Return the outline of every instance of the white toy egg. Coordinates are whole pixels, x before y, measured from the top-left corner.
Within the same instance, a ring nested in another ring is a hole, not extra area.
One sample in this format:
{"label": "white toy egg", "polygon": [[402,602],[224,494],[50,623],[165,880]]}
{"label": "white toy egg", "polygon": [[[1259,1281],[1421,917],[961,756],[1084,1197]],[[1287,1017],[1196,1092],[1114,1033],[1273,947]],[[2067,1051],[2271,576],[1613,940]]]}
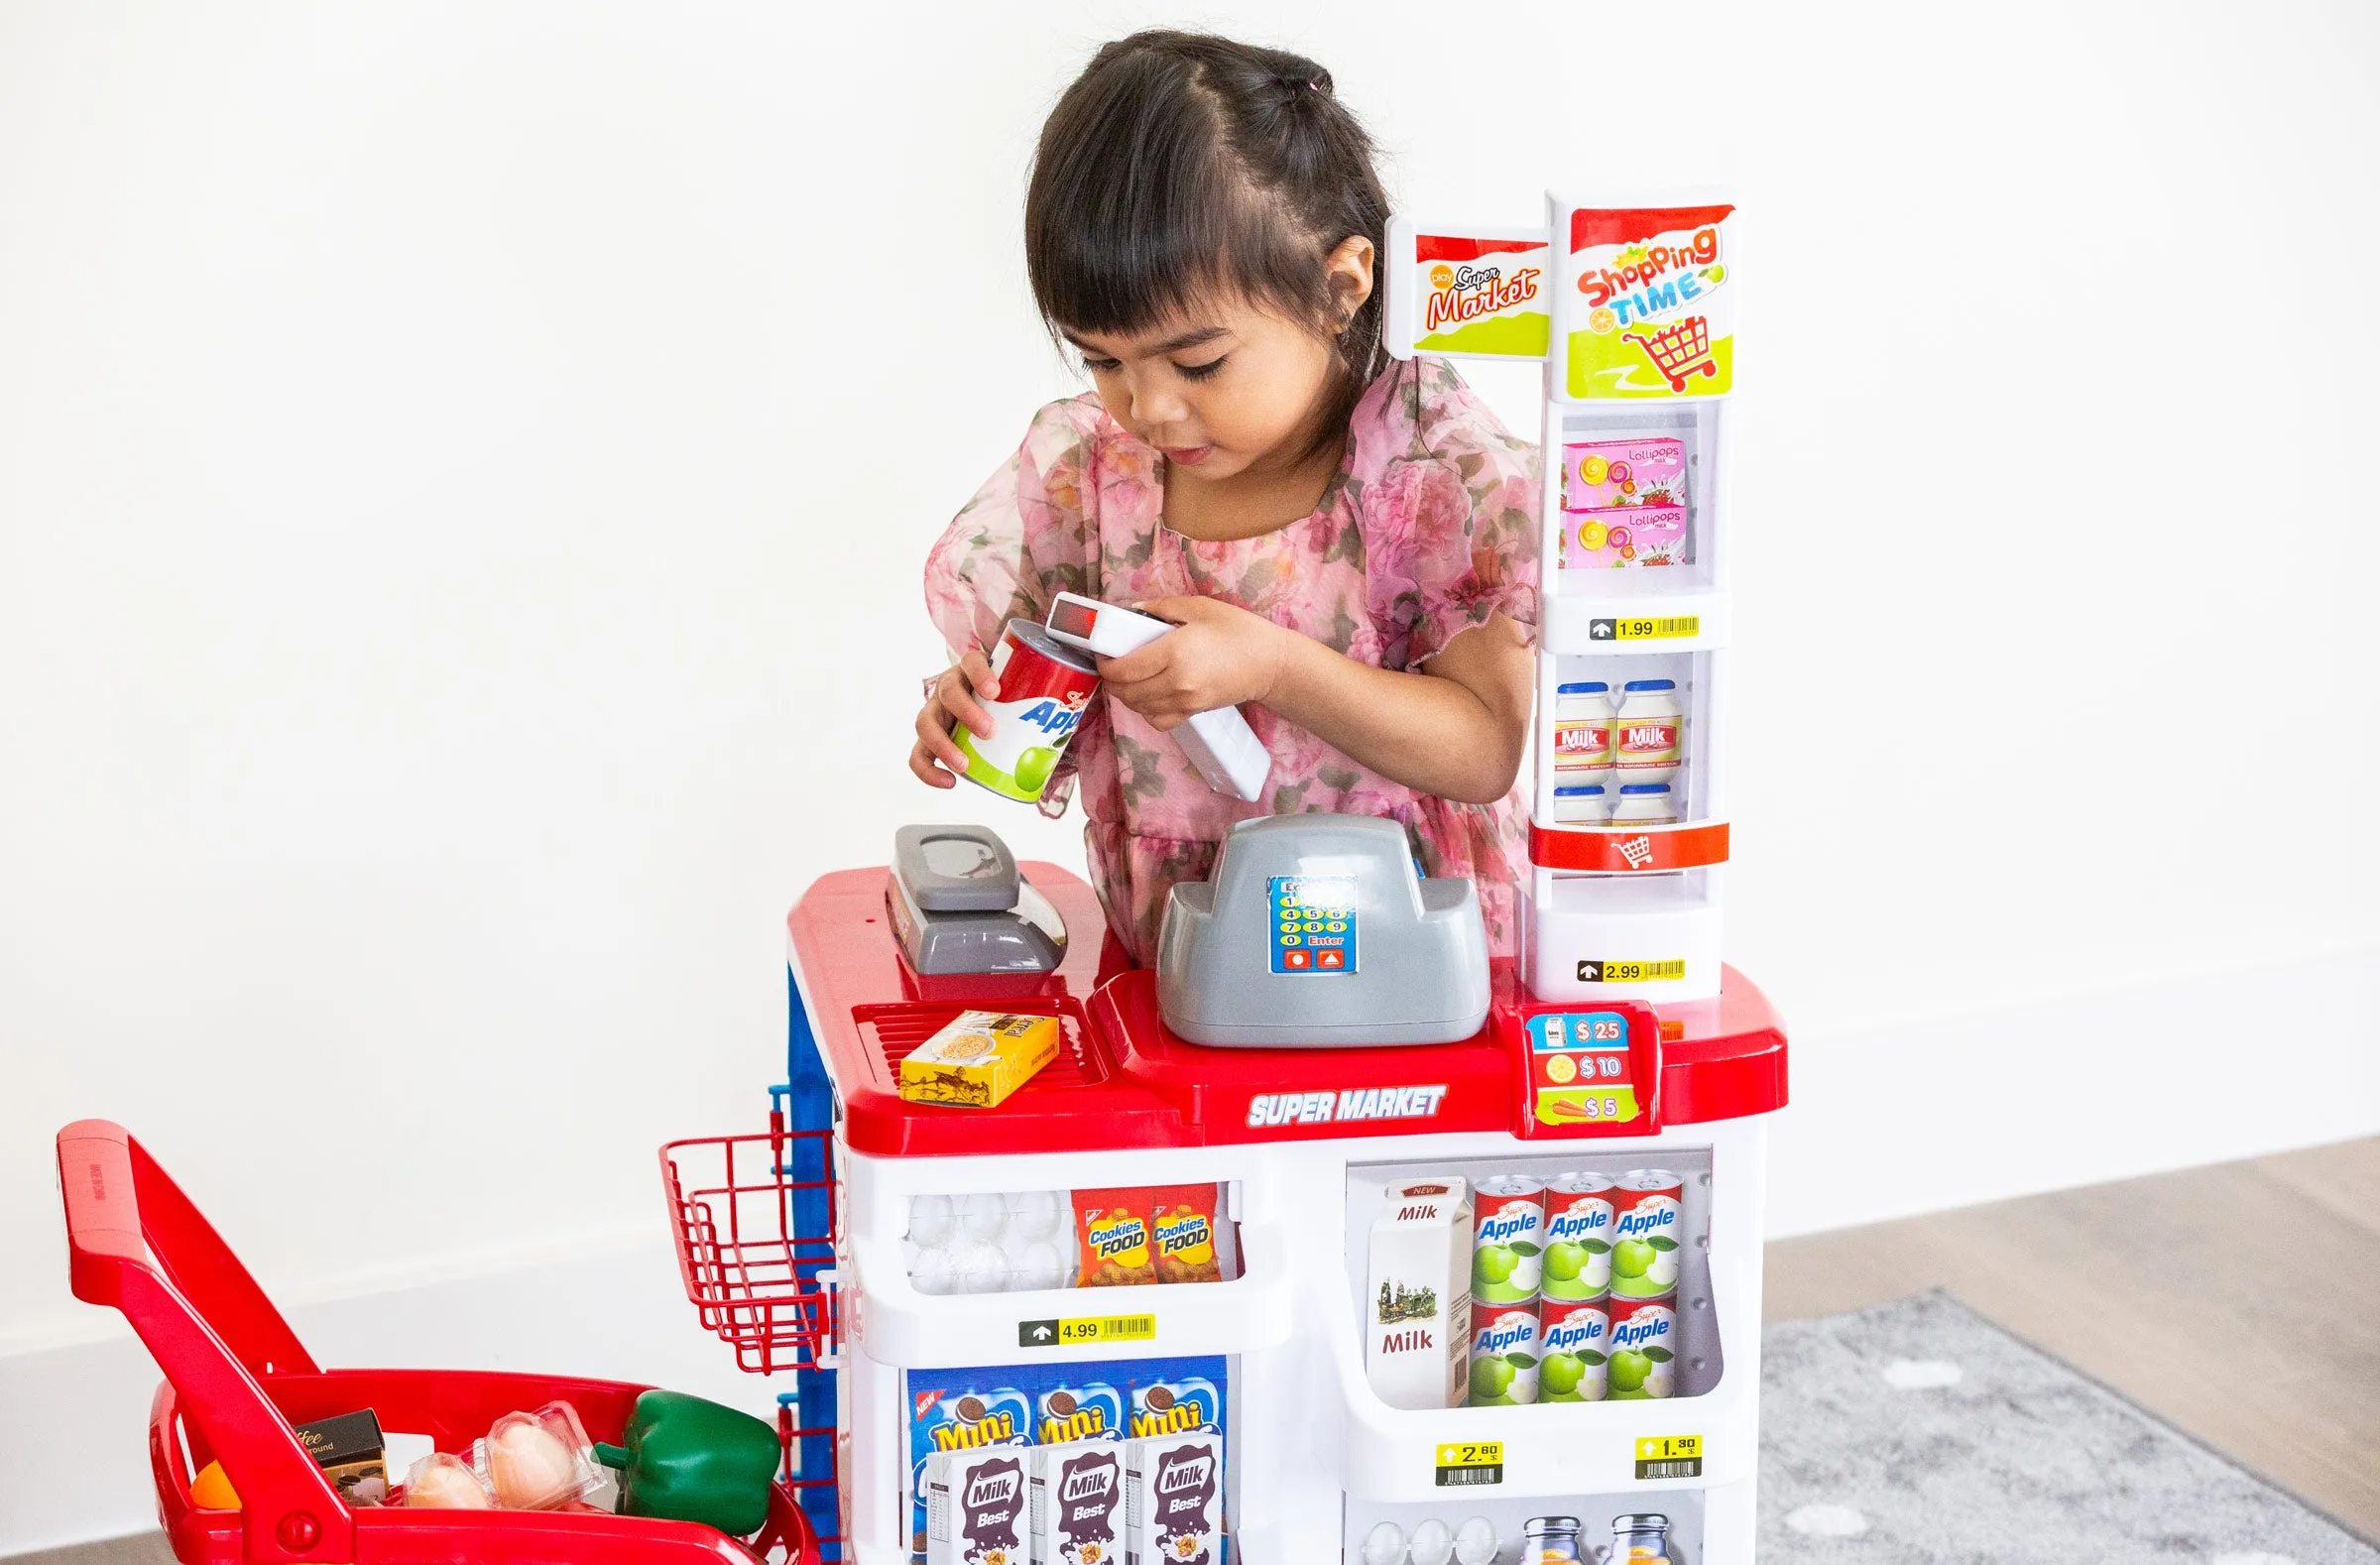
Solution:
{"label": "white toy egg", "polygon": [[942,1195],[919,1195],[911,1198],[909,1219],[908,1238],[922,1248],[929,1248],[941,1244],[949,1235],[953,1217],[950,1198]]}
{"label": "white toy egg", "polygon": [[1039,1191],[1012,1195],[1009,1200],[1011,1238],[1028,1241],[1049,1239],[1056,1233],[1062,1207],[1059,1192]]}
{"label": "white toy egg", "polygon": [[489,1442],[489,1465],[496,1498],[503,1508],[537,1509],[555,1506],[575,1494],[580,1476],[569,1449],[559,1438],[538,1424],[526,1418],[497,1427]]}
{"label": "white toy egg", "polygon": [[1454,1552],[1459,1565],[1491,1565],[1499,1546],[1499,1539],[1493,1526],[1485,1516],[1476,1516],[1465,1521],[1457,1530],[1454,1537]]}
{"label": "white toy egg", "polygon": [[975,1294],[1005,1291],[1009,1285],[1009,1261],[997,1245],[962,1240],[950,1247],[950,1293]]}
{"label": "white toy egg", "polygon": [[1367,1535],[1361,1548],[1361,1557],[1365,1565],[1402,1565],[1406,1553],[1403,1533],[1393,1522],[1380,1521]]}
{"label": "white toy egg", "polygon": [[1012,1272],[1012,1287],[1019,1290],[1038,1290],[1064,1288],[1068,1283],[1069,1269],[1066,1258],[1053,1243],[1044,1241],[1024,1246]]}
{"label": "white toy egg", "polygon": [[1454,1554],[1454,1537],[1447,1524],[1434,1517],[1423,1519],[1415,1528],[1410,1539],[1410,1565],[1448,1565]]}
{"label": "white toy egg", "polygon": [[967,1238],[987,1243],[998,1240],[1008,1221],[1008,1204],[1006,1196],[999,1194],[977,1194],[960,1197],[956,1205],[956,1215],[961,1231]]}
{"label": "white toy egg", "polygon": [[937,1246],[919,1252],[910,1269],[911,1283],[920,1294],[939,1296],[952,1292],[952,1259],[949,1249]]}

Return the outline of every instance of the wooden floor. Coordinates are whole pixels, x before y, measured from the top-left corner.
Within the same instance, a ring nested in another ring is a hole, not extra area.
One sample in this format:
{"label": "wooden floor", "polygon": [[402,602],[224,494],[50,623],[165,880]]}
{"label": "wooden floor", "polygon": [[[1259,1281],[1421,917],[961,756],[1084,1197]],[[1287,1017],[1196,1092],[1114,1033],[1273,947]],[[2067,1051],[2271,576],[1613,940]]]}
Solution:
{"label": "wooden floor", "polygon": [[1940,1287],[2031,1344],[2058,1357],[2367,1537],[2380,1538],[2380,1138],[1776,1243],[1766,1255],[1766,1316],[1771,1322],[1836,1313]]}
{"label": "wooden floor", "polygon": [[[1770,1245],[1766,1263],[1767,1319],[1788,1320],[1850,1310],[1939,1287],[2360,1532],[2380,1540],[2380,1139],[2060,1193]],[[172,1557],[156,1535],[22,1557],[12,1565],[168,1565]]]}

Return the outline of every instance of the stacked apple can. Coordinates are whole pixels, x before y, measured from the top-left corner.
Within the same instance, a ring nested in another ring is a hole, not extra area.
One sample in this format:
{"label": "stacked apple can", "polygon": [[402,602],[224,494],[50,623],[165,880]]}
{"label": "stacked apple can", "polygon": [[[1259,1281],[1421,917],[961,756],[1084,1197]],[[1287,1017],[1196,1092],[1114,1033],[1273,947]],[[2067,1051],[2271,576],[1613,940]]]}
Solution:
{"label": "stacked apple can", "polygon": [[1673,1394],[1683,1185],[1678,1175],[1664,1170],[1639,1168],[1613,1177],[1582,1169],[1545,1182],[1523,1175],[1498,1176],[1478,1183],[1473,1280],[1472,1405],[1667,1397]]}

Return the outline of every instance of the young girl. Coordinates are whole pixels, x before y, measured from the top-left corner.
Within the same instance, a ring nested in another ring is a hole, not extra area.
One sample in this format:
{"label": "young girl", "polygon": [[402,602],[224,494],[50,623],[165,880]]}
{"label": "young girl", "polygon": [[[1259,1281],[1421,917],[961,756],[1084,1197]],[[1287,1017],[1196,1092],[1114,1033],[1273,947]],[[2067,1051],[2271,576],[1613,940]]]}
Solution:
{"label": "young girl", "polygon": [[[1514,785],[1529,724],[1536,618],[1537,452],[1511,436],[1443,361],[1387,359],[1374,270],[1388,213],[1366,135],[1312,60],[1212,37],[1147,31],[1102,49],[1044,125],[1025,201],[1027,263],[1036,301],[1052,331],[1079,351],[1096,392],[1042,409],[1019,450],[957,516],[926,564],[927,607],[957,657],[917,715],[911,771],[945,788],[967,765],[948,730],[993,731],[977,698],[999,695],[987,659],[1011,617],[1042,620],[1060,590],[1135,607],[1183,627],[1123,659],[1101,660],[1104,683],[1042,798],[1054,814],[1080,780],[1090,864],[1116,939],[1136,964],[1151,961],[1170,885],[1208,877],[1231,825],[1260,814],[1336,810],[1401,821],[1427,874],[1475,878],[1493,952],[1511,955],[1526,807]],[[1265,798],[1250,804],[1210,790],[1166,733],[1191,714],[1238,703],[1273,760]]]}

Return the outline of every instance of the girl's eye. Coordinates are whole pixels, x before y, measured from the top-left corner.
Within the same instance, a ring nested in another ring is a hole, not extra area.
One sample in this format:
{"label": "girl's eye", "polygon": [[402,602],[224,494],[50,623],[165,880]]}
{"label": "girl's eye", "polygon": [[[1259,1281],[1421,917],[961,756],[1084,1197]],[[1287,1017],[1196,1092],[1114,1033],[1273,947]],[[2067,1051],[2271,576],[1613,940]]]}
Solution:
{"label": "girl's eye", "polygon": [[1111,358],[1102,358],[1085,354],[1082,360],[1086,372],[1096,375],[1113,371],[1121,368],[1121,362]]}
{"label": "girl's eye", "polygon": [[1229,358],[1225,355],[1201,365],[1190,366],[1176,365],[1178,372],[1185,378],[1195,382],[1209,380],[1219,373]]}

